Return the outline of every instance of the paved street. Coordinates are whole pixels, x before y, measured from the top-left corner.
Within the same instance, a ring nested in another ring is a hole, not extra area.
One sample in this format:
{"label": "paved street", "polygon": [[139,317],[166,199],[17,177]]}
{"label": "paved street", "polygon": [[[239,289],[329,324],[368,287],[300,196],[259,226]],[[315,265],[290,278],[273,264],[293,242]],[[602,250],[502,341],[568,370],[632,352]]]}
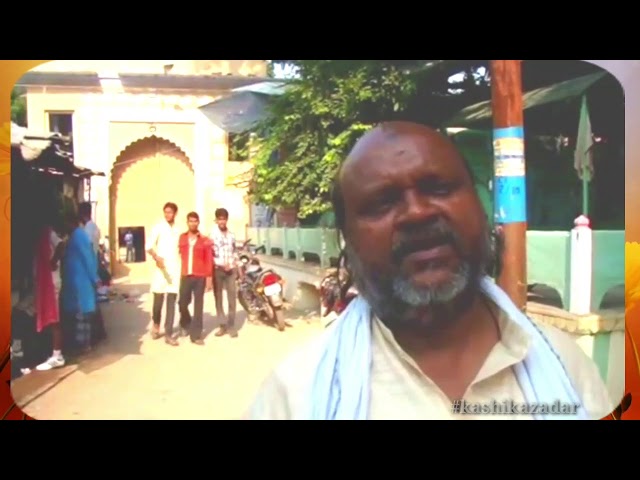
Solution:
{"label": "paved street", "polygon": [[[282,333],[268,326],[247,324],[243,310],[239,318],[243,324],[238,338],[207,336],[205,347],[193,345],[182,338],[180,347],[170,347],[161,340],[152,341],[148,334],[150,319],[151,294],[145,293],[135,299],[136,294],[148,291],[145,285],[118,286],[118,290],[132,293],[131,303],[121,301],[102,305],[109,339],[75,368],[69,366],[54,372],[34,372],[14,382],[12,389],[16,402],[20,405],[27,403],[23,410],[32,417],[39,419],[238,419],[245,412],[261,382],[273,367],[293,348],[320,332],[322,327],[318,321],[288,312],[288,322],[292,326]],[[205,335],[218,326],[210,312],[214,311],[213,295],[209,291],[205,298]]]}

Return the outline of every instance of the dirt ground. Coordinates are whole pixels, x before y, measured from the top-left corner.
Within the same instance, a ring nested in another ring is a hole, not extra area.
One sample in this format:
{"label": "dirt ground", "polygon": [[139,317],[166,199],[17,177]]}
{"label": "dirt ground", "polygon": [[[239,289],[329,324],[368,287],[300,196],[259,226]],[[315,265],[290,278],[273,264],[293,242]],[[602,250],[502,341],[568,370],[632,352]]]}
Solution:
{"label": "dirt ground", "polygon": [[169,347],[162,339],[154,341],[149,336],[151,297],[147,285],[119,286],[132,294],[131,302],[120,301],[101,305],[109,339],[76,365],[49,372],[34,372],[12,382],[12,392],[17,403],[29,415],[38,419],[238,419],[246,411],[262,381],[276,364],[290,351],[321,331],[322,327],[318,319],[288,311],[288,328],[283,333],[269,326],[249,324],[241,307],[238,317],[241,327],[238,338],[216,337],[211,333],[217,327],[212,292],[205,295],[205,346],[197,346],[182,338],[179,347]]}
{"label": "dirt ground", "polygon": [[[213,293],[205,294],[205,346],[196,346],[182,338],[180,347],[169,347],[162,339],[154,341],[149,337],[151,298],[147,285],[133,282],[117,286],[116,290],[130,294],[131,302],[118,301],[101,305],[109,339],[77,364],[47,372],[34,372],[12,382],[12,393],[17,404],[31,417],[42,419],[239,419],[247,409],[261,383],[275,365],[293,349],[321,332],[322,325],[318,318],[295,312],[287,312],[288,327],[284,333],[268,326],[246,323],[246,315],[239,306],[238,321],[241,327],[238,339],[209,335],[217,326],[214,311]],[[624,304],[623,292],[614,292],[606,302],[609,308]],[[539,298],[546,299],[545,292],[540,292]],[[548,299],[542,303],[555,304]]]}

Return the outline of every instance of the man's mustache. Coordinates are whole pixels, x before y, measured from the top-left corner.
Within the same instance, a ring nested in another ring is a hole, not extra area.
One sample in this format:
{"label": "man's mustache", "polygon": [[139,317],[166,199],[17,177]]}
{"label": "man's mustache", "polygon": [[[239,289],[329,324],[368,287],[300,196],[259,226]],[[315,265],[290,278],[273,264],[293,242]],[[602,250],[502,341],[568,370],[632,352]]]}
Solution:
{"label": "man's mustache", "polygon": [[459,254],[462,252],[461,241],[456,233],[445,220],[440,219],[434,222],[413,227],[410,231],[400,233],[394,240],[392,247],[392,259],[396,264],[400,264],[406,256],[419,251],[426,250],[440,246],[449,245]]}

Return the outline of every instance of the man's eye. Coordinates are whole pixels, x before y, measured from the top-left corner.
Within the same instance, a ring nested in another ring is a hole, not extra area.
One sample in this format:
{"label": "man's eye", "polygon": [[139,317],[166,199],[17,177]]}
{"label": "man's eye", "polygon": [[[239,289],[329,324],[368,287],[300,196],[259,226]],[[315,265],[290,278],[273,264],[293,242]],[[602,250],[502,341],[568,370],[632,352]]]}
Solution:
{"label": "man's eye", "polygon": [[433,193],[437,195],[447,195],[451,193],[452,189],[451,185],[446,184],[442,184],[442,185],[435,186],[433,189]]}
{"label": "man's eye", "polygon": [[389,196],[383,196],[371,201],[367,203],[363,210],[364,213],[368,215],[377,215],[385,213],[390,210],[393,206],[395,200]]}
{"label": "man's eye", "polygon": [[425,195],[443,196],[449,195],[455,188],[454,184],[447,182],[433,182],[424,182],[420,187],[420,189]]}

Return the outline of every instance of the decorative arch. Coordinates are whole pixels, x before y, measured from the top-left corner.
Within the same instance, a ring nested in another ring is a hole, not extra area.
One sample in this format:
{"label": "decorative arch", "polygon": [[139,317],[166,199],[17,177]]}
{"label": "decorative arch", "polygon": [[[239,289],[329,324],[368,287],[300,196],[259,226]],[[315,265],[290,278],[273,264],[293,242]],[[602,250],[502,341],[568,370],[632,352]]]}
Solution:
{"label": "decorative arch", "polygon": [[192,162],[183,149],[168,139],[154,135],[150,135],[139,139],[131,143],[121,150],[112,166],[109,177],[110,185],[116,185],[129,166],[138,160],[144,158],[150,153],[152,148],[155,148],[156,153],[172,153],[175,157],[180,158],[194,173],[194,168]]}
{"label": "decorative arch", "polygon": [[[189,157],[177,144],[165,138],[154,135],[150,135],[139,139],[126,146],[117,156],[112,166],[109,177],[109,233],[111,249],[111,256],[114,276],[131,275],[131,269],[145,268],[140,264],[121,264],[119,256],[119,227],[140,226],[145,227],[145,239],[151,228],[160,217],[159,208],[156,204],[159,200],[157,193],[162,193],[171,183],[170,176],[175,173],[181,182],[191,182],[190,178],[195,179],[195,169]],[[184,187],[171,190],[175,195],[169,193],[163,201],[174,201],[184,208],[189,208],[189,203],[195,202],[195,181],[193,185],[185,183]],[[163,173],[147,162],[157,156],[170,157],[169,168]],[[147,171],[154,179],[159,181],[160,189],[154,189],[154,185],[140,180],[145,178]],[[130,170],[132,175],[124,185],[123,180]],[[140,193],[138,197],[133,194],[139,187]],[[122,205],[132,205],[132,211]],[[144,211],[148,201],[149,212]]]}
{"label": "decorative arch", "polygon": [[542,303],[559,308],[568,308],[567,300],[562,297],[561,290],[551,283],[537,282],[529,286],[529,299],[532,301]]}
{"label": "decorative arch", "polygon": [[624,296],[625,284],[618,284],[608,288],[601,298],[596,298],[594,303],[593,308],[597,308],[600,310],[623,309],[625,305],[624,300]]}

